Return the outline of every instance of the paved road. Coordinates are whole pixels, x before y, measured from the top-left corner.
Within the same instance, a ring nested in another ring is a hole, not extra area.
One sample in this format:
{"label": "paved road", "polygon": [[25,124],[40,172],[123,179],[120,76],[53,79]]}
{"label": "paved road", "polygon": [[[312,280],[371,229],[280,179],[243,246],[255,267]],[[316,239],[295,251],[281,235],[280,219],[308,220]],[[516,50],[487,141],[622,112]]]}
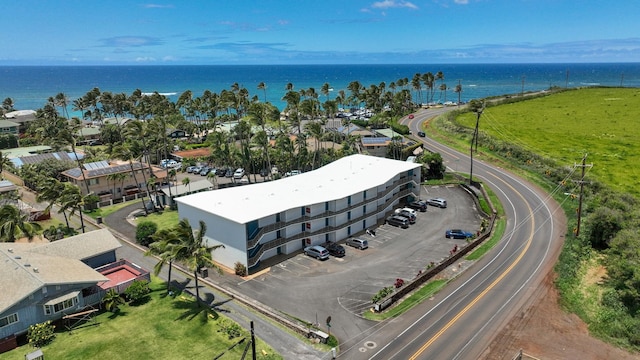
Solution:
{"label": "paved road", "polygon": [[[566,227],[562,213],[557,204],[537,187],[503,170],[475,160],[473,173],[495,192],[505,209],[507,222],[505,234],[499,245],[449,286],[431,299],[378,329],[360,344],[360,348],[367,348],[367,343],[384,344],[374,351],[364,352],[355,350],[342,353],[349,359],[479,359],[496,333],[531,300],[537,287],[552,268],[560,252]],[[447,164],[455,164],[458,171],[470,168],[470,161],[466,155],[441,145],[428,138],[422,138],[427,148],[440,153]],[[419,112],[408,124],[415,133],[419,130],[419,124],[447,109],[435,109]]]}

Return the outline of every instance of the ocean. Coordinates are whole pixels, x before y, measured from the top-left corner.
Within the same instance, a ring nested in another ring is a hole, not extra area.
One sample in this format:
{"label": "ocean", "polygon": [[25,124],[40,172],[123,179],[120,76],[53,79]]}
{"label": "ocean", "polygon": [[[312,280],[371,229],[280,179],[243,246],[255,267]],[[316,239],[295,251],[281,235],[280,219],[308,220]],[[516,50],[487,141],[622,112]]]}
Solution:
{"label": "ocean", "polygon": [[[204,66],[8,66],[0,67],[0,100],[12,98],[16,109],[21,110],[42,108],[48,98],[63,92],[71,102],[96,87],[103,91],[130,94],[136,89],[146,92],[157,92],[165,94],[174,102],[183,91],[191,90],[195,98],[207,90],[218,93],[236,83],[247,89],[251,97],[256,96],[262,101],[265,93],[256,87],[263,81],[266,85],[266,99],[280,109],[284,109],[285,103],[282,99],[287,84],[291,83],[295,90],[314,88],[321,102],[327,100],[320,90],[325,82],[333,89],[329,97],[334,99],[341,89],[348,93],[347,86],[354,81],[359,81],[363,86],[378,85],[383,82],[387,85],[407,77],[410,82],[415,73],[442,72],[447,86],[446,100],[457,101],[457,95],[452,91],[459,83],[462,87],[461,100],[465,101],[492,96],[548,89],[552,86],[575,87],[595,85],[610,86],[640,87],[640,63],[597,63],[593,64],[576,63],[572,64],[487,64],[361,65],[252,65]],[[441,93],[437,89],[436,100]]]}

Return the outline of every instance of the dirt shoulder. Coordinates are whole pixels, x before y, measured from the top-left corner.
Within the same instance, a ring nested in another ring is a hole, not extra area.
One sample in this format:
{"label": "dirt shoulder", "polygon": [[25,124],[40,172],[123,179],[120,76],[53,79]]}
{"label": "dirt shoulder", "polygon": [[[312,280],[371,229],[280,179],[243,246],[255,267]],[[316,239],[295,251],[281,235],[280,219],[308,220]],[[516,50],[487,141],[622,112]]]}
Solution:
{"label": "dirt shoulder", "polygon": [[496,337],[492,344],[488,348],[482,359],[513,359],[519,350],[523,350],[523,359],[574,359],[589,360],[610,359],[625,360],[640,359],[640,354],[633,354],[617,348],[589,335],[587,325],[576,315],[564,312],[558,305],[558,294],[553,282],[554,274],[546,277],[531,306],[521,312],[510,321]]}

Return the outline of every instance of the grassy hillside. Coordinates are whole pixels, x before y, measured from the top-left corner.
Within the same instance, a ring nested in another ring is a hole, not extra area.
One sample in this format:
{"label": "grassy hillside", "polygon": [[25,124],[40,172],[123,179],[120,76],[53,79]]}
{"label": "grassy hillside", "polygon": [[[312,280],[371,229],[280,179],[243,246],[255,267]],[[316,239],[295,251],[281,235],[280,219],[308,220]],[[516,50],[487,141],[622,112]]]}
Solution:
{"label": "grassy hillside", "polygon": [[[559,166],[570,166],[580,161],[584,154],[588,154],[587,163],[594,163],[589,176],[608,185],[616,191],[628,192],[640,197],[640,189],[635,185],[640,174],[640,168],[637,164],[640,151],[640,89],[630,88],[590,88],[559,93],[526,101],[512,103],[485,109],[480,119],[479,131],[493,138],[518,145],[525,149],[556,161]],[[475,126],[476,116],[470,112],[457,118],[461,125],[471,128]]]}

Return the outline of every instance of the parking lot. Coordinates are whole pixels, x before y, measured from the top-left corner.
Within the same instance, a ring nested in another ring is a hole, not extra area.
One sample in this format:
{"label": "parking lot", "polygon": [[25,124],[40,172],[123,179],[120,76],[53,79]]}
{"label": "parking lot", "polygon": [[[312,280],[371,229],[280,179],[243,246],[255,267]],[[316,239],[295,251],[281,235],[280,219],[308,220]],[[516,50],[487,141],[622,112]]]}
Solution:
{"label": "parking lot", "polygon": [[369,249],[361,250],[345,245],[346,253],[344,257],[338,258],[332,256],[327,260],[321,261],[301,253],[274,266],[262,274],[247,280],[235,278],[228,285],[240,292],[286,314],[313,323],[319,323],[322,328],[328,315],[333,317],[331,332],[344,340],[372,326],[372,322],[362,318],[362,313],[373,306],[371,298],[384,287],[392,286],[397,278],[411,280],[431,262],[437,263],[447,257],[455,245],[461,248],[467,244],[466,240],[445,239],[445,230],[452,228],[459,228],[475,233],[481,224],[481,219],[470,196],[462,189],[456,186],[422,187],[421,198],[440,197],[447,199],[448,207],[444,209],[429,206],[427,212],[417,212],[417,222],[406,229],[383,224],[375,229],[375,237],[363,233],[357,235],[369,241]]}

